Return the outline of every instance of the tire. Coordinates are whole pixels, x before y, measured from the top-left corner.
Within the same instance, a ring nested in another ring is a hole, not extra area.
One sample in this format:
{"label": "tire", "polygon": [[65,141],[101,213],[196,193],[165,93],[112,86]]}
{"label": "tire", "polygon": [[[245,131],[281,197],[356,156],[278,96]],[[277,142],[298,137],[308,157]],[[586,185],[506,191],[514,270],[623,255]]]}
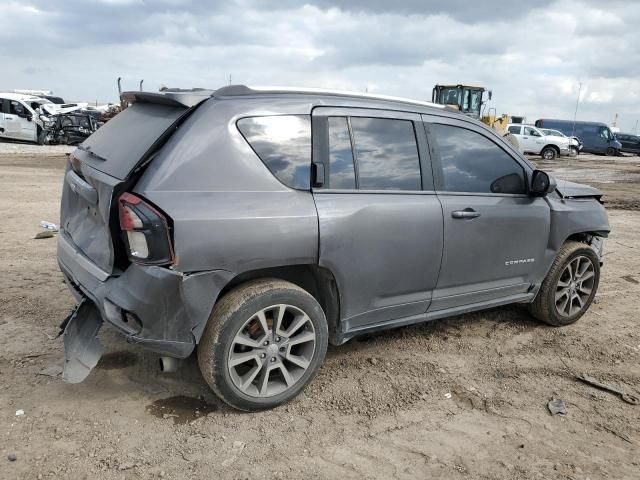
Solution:
{"label": "tire", "polygon": [[[599,258],[593,249],[584,243],[573,241],[568,241],[560,249],[534,300],[529,306],[530,313],[539,320],[553,326],[564,326],[574,323],[586,312],[594,298],[599,284],[600,270]],[[578,272],[583,271],[582,277],[568,279],[568,275],[572,275],[574,270]],[[570,264],[570,271],[566,270]],[[565,291],[566,295],[560,295]]]}
{"label": "tire", "polygon": [[616,154],[616,150],[612,147],[608,147],[606,150],[606,155],[609,156],[615,156]]}
{"label": "tire", "polygon": [[214,307],[198,346],[198,362],[204,379],[220,399],[236,409],[247,411],[255,411],[273,408],[292,399],[300,393],[316,374],[325,358],[328,341],[327,321],[320,305],[309,293],[292,283],[277,279],[258,279],[243,284],[226,294]]}
{"label": "tire", "polygon": [[556,150],[552,147],[545,147],[541,152],[541,157],[546,160],[554,160],[557,156],[558,154]]}

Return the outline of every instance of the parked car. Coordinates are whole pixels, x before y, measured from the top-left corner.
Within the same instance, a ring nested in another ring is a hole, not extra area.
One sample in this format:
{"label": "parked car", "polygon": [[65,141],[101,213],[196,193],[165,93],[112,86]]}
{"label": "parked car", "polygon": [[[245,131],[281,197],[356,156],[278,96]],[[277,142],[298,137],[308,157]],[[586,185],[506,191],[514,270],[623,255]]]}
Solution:
{"label": "parked car", "polygon": [[574,156],[578,155],[583,146],[579,138],[574,136],[572,137],[568,137],[563,133],[558,130],[548,129],[539,129],[544,135],[549,136],[555,136],[564,137],[569,139],[569,148],[572,155]]}
{"label": "parked car", "polygon": [[558,130],[568,136],[574,136],[579,137],[583,144],[583,151],[587,153],[604,154],[612,156],[618,154],[622,146],[613,133],[606,124],[598,122],[590,122],[548,119],[540,119],[535,122],[535,126],[539,128],[545,128]]}
{"label": "parked car", "polygon": [[82,143],[69,157],[64,179],[57,258],[67,284],[79,305],[63,323],[65,351],[64,380],[81,382],[100,359],[102,348],[96,335],[104,322],[130,341],[160,353],[165,368],[196,350],[201,373],[218,397],[239,410],[257,410],[273,407],[295,397],[314,377],[324,359],[328,343],[339,345],[358,335],[512,303],[527,303],[534,318],[555,326],[573,324],[587,311],[598,289],[603,242],[610,229],[599,190],[570,182],[559,183],[535,167],[507,142],[479,121],[430,103],[373,95],[304,89],[257,89],[230,85],[215,91],[122,94],[129,106]]}
{"label": "parked car", "polygon": [[10,93],[0,93],[0,139],[6,139],[19,140],[42,143],[45,137],[42,135],[44,123],[39,108],[42,104],[47,104],[54,105],[48,100],[29,95]]}
{"label": "parked car", "polygon": [[535,126],[523,124],[508,124],[507,131],[516,137],[523,153],[540,154],[545,160],[552,160],[561,155],[569,155],[571,152],[570,148],[571,140],[564,136],[547,135]]}
{"label": "parked car", "polygon": [[617,140],[621,143],[621,152],[632,153],[640,155],[640,136],[632,134],[624,133],[617,133],[616,136]]}

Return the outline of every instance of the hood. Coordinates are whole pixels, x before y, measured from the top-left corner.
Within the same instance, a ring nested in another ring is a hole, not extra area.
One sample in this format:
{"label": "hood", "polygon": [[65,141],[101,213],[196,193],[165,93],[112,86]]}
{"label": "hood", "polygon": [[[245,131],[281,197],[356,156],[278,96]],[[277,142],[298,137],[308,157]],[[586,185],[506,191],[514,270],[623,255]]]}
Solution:
{"label": "hood", "polygon": [[552,135],[547,135],[544,137],[550,141],[553,141],[559,144],[570,144],[571,142],[569,138],[560,136]]}
{"label": "hood", "polygon": [[567,198],[594,197],[599,199],[603,194],[601,191],[588,185],[562,180],[558,180],[557,183],[556,190],[562,197]]}

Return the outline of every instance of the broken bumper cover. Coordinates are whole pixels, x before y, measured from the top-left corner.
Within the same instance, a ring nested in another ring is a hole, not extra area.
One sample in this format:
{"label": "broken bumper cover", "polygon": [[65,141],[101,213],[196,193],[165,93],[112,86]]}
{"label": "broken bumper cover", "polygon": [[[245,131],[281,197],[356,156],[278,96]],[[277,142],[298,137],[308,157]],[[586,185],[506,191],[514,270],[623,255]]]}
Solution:
{"label": "broken bumper cover", "polygon": [[[75,246],[67,234],[61,232],[58,239],[58,263],[71,292],[81,304],[67,326],[67,331],[73,323],[93,322],[93,315],[88,307],[83,307],[84,303],[92,304],[100,319],[126,336],[129,342],[139,344],[158,353],[183,359],[190,355],[199,339],[220,291],[234,275],[230,271],[218,270],[187,274],[161,267],[132,265],[118,276],[111,275],[98,267]],[[71,330],[69,336],[77,336],[74,330],[84,331],[82,325],[77,325]],[[80,335],[84,342],[88,342],[84,335]],[[65,331],[65,349],[67,335]]]}
{"label": "broken bumper cover", "polygon": [[65,363],[64,362],[63,379],[69,383],[79,383],[85,379],[98,362],[102,354],[102,346],[97,335],[103,323],[98,310],[90,301],[83,299],[69,317],[63,324],[64,328]]}

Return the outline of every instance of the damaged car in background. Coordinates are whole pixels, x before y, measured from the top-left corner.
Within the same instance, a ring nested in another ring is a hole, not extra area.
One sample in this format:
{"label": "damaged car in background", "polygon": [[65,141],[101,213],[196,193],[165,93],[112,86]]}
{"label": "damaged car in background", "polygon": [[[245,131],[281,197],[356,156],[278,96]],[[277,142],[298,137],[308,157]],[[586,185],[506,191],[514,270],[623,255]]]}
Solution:
{"label": "damaged car in background", "polygon": [[84,103],[55,103],[47,98],[21,93],[0,93],[0,139],[14,140],[32,142],[40,144],[55,144],[76,145],[82,142],[98,129],[101,125],[119,111],[119,106],[111,104],[98,107],[91,107]]}

